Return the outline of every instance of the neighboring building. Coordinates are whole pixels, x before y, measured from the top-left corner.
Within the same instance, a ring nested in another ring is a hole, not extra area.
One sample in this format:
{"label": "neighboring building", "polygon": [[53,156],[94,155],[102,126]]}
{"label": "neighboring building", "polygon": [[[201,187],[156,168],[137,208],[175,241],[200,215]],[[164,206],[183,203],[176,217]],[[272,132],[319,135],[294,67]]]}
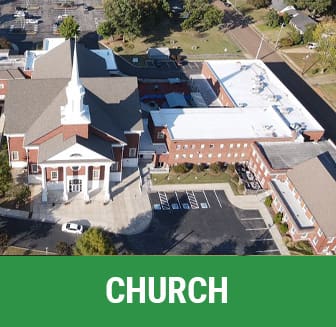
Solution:
{"label": "neighboring building", "polygon": [[336,161],[336,145],[330,140],[326,141],[297,143],[299,142],[286,142],[272,143],[268,142],[264,143],[256,143],[252,145],[252,154],[249,161],[249,168],[253,171],[263,188],[268,189],[270,186],[270,181],[276,178],[280,179],[284,177],[289,170],[302,163],[326,152],[330,154],[332,158]]}
{"label": "neighboring building", "polygon": [[294,6],[288,5],[286,4],[285,0],[272,0],[272,3],[269,7],[277,11],[279,15],[282,15],[286,13],[289,15],[292,15],[296,13],[296,10]]}
{"label": "neighboring building", "polygon": [[289,233],[294,241],[308,240],[317,254],[336,254],[336,221],[335,217],[336,207],[336,163],[329,153],[325,153],[300,164],[289,170],[286,176],[280,179],[272,179],[271,186],[273,200],[272,205],[275,211],[283,213],[283,221],[287,222],[289,229]]}
{"label": "neighboring building", "polygon": [[302,35],[303,35],[309,26],[315,25],[318,24],[314,20],[304,13],[302,12],[296,12],[298,13],[292,16],[294,17],[290,20],[290,24],[294,26],[300,33]]}
{"label": "neighboring building", "polygon": [[37,59],[31,72],[31,79],[9,81],[5,104],[6,125],[5,130],[8,146],[10,165],[15,168],[27,168],[29,183],[42,183],[42,200],[47,201],[48,190],[62,190],[64,201],[68,200],[69,192],[81,192],[85,201],[89,201],[91,190],[103,190],[106,202],[110,197],[109,181],[120,181],[122,177],[122,166],[137,167],[140,136],[143,130],[137,83],[137,79],[132,77],[109,77],[104,58],[72,41],[68,40],[61,43]]}
{"label": "neighboring building", "polygon": [[157,60],[169,60],[170,55],[170,51],[169,48],[165,47],[160,47],[162,48],[150,48],[147,50],[147,54],[150,59]]}

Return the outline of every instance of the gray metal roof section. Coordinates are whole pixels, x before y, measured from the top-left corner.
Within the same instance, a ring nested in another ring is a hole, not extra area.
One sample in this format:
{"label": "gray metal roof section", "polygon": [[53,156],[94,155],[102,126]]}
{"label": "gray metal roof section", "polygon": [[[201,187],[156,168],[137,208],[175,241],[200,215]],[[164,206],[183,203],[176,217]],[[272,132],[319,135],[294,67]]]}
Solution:
{"label": "gray metal roof section", "polygon": [[54,137],[41,144],[39,147],[38,163],[44,163],[48,161],[48,159],[61,152],[76,144],[79,144],[103,156],[108,160],[113,160],[114,158],[110,142],[103,139],[93,134],[89,134],[88,140],[79,136],[73,136],[64,141],[63,134],[59,134]]}
{"label": "gray metal roof section", "polygon": [[290,21],[290,23],[291,23],[297,27],[297,29],[301,30],[303,32],[305,31],[308,25],[316,25],[317,23],[311,18],[305,14],[301,12],[299,14],[293,17]]}
{"label": "gray metal roof section", "polygon": [[[37,58],[34,63],[34,70],[32,74],[32,78],[35,79],[69,78],[71,77],[73,53],[74,49],[74,40],[67,40],[45,54]],[[106,68],[106,63],[103,58],[86,48],[81,44],[77,42],[77,52],[79,72],[80,77],[98,77],[109,76],[109,73]]]}
{"label": "gray metal roof section", "polygon": [[296,143],[292,142],[270,143],[259,143],[257,144],[259,148],[273,169],[289,169],[299,164],[315,157],[323,153],[328,152],[335,161],[336,159],[336,148],[334,144],[330,141],[322,141],[317,143],[313,142]]}
{"label": "gray metal roof section", "polygon": [[[327,237],[332,237],[336,235],[336,219],[335,215],[336,209],[336,181],[334,176],[336,176],[336,162],[327,153],[307,161],[295,167],[291,170],[287,174],[300,195]],[[325,164],[325,157],[329,157],[327,167]]]}
{"label": "gray metal roof section", "polygon": [[278,11],[280,11],[288,6],[285,2],[284,0],[272,0],[271,6],[270,7]]}

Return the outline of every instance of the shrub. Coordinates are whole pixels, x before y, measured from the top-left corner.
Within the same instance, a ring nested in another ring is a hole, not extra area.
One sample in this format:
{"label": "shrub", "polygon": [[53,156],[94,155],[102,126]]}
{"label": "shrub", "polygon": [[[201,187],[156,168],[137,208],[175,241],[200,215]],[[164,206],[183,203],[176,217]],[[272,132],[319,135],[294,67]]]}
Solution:
{"label": "shrub", "polygon": [[229,164],[226,169],[226,172],[231,176],[233,176],[235,173],[235,166],[233,164]]}
{"label": "shrub", "polygon": [[280,17],[275,9],[270,9],[272,10],[269,10],[265,17],[265,19],[266,25],[271,27],[274,28],[280,25],[281,18]]}
{"label": "shrub", "polygon": [[182,163],[184,164],[179,164],[175,166],[172,167],[173,171],[178,174],[182,174],[186,173],[192,169],[192,164]]}
{"label": "shrub", "polygon": [[290,38],[284,38],[280,39],[280,46],[283,47],[289,47],[293,45],[293,40]]}
{"label": "shrub", "polygon": [[73,251],[71,245],[63,241],[61,241],[56,244],[56,251],[58,255],[69,256],[73,254]]}
{"label": "shrub", "polygon": [[283,214],[282,212],[278,212],[273,216],[273,220],[275,222],[273,223],[280,224],[282,220]]}
{"label": "shrub", "polygon": [[285,235],[288,231],[288,224],[286,223],[281,223],[283,224],[279,224],[279,230],[281,234]]}
{"label": "shrub", "polygon": [[122,51],[123,49],[123,47],[121,46],[115,46],[113,49],[113,51],[117,53]]}
{"label": "shrub", "polygon": [[239,177],[236,173],[231,179],[231,181],[237,185],[239,184]]}
{"label": "shrub", "polygon": [[2,252],[8,245],[9,237],[7,233],[1,232],[0,233],[0,252]]}
{"label": "shrub", "polygon": [[256,8],[258,9],[262,8],[266,8],[270,5],[272,1],[270,0],[247,0],[247,3],[252,5]]}
{"label": "shrub", "polygon": [[318,73],[319,72],[319,68],[315,68],[313,69],[312,69],[311,73],[314,75]]}
{"label": "shrub", "polygon": [[273,200],[271,195],[270,195],[266,197],[264,201],[265,206],[267,207],[271,207],[272,203]]}
{"label": "shrub", "polygon": [[209,168],[210,168],[211,171],[217,174],[222,170],[221,168],[221,164],[218,162],[210,164]]}
{"label": "shrub", "polygon": [[15,193],[16,202],[17,206],[24,206],[28,201],[31,194],[30,190],[28,185],[23,185],[16,188]]}
{"label": "shrub", "polygon": [[245,194],[245,185],[242,183],[243,184],[239,184],[237,189],[239,194]]}

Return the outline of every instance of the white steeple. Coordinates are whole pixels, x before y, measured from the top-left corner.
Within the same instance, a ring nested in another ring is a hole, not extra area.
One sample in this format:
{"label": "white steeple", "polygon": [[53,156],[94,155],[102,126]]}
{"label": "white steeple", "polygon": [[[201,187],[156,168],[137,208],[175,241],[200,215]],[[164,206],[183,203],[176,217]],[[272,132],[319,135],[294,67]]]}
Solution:
{"label": "white steeple", "polygon": [[67,102],[65,106],[61,106],[61,124],[66,125],[91,124],[89,107],[83,103],[83,99],[85,94],[85,89],[81,83],[79,76],[78,65],[77,52],[76,41],[75,39],[73,58],[72,71],[71,78],[66,88]]}

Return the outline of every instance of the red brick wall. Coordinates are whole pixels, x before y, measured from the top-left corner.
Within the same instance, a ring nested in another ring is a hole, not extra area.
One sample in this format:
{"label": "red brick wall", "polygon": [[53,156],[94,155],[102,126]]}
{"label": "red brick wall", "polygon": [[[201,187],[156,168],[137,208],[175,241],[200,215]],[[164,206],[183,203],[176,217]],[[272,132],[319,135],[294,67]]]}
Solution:
{"label": "red brick wall", "polygon": [[45,142],[51,138],[63,132],[63,127],[61,126],[51,131],[47,134],[37,139],[33,142],[31,142],[35,145],[38,145],[44,142]]}
{"label": "red brick wall", "polygon": [[88,138],[88,133],[89,129],[88,125],[64,125],[63,128],[63,134],[64,140],[65,140],[75,135],[76,135],[80,136],[84,138]]}
{"label": "red brick wall", "polygon": [[27,157],[26,156],[26,152],[23,146],[24,137],[10,137],[8,138],[9,142],[8,146],[10,153],[10,161],[11,159],[11,152],[14,151],[18,151],[19,155],[19,160],[16,161],[26,161]]}
{"label": "red brick wall", "polygon": [[0,88],[0,95],[5,95],[7,94],[8,86],[8,81],[6,80],[0,79],[0,84],[4,85],[3,86],[3,88]]}
{"label": "red brick wall", "polygon": [[131,158],[136,158],[138,155],[138,147],[139,141],[140,139],[139,134],[135,133],[131,134],[125,134],[125,135],[127,142],[127,146],[125,146],[124,151],[124,158],[128,158],[129,156],[129,149],[132,148],[136,148],[136,155],[133,157]]}
{"label": "red brick wall", "polygon": [[235,106],[230,97],[223,88],[218,81],[217,78],[210,68],[206,62],[204,62],[203,65],[202,69],[202,73],[206,78],[216,94],[222,103],[224,107],[235,107]]}
{"label": "red brick wall", "polygon": [[[164,127],[155,127],[151,116],[150,116],[148,120],[148,129],[150,133],[153,143],[166,143],[166,138],[167,133],[168,133],[166,128]],[[165,135],[164,139],[158,139],[157,136],[159,132],[161,132],[165,134]]]}
{"label": "red brick wall", "polygon": [[46,168],[46,178],[48,182],[51,181],[55,182],[55,180],[51,180],[51,172],[53,171],[57,171],[58,173],[58,181],[63,181],[63,169],[62,167],[48,168],[50,167]]}
{"label": "red brick wall", "polygon": [[303,134],[303,135],[307,140],[308,141],[319,141],[322,137],[324,135],[324,131],[305,131]]}
{"label": "red brick wall", "polygon": [[120,173],[121,169],[122,153],[123,152],[122,147],[112,147],[113,152],[115,161],[118,162],[118,170]]}
{"label": "red brick wall", "polygon": [[[28,162],[29,168],[28,166],[29,172],[29,174],[31,174],[33,173],[31,169],[31,165],[33,164],[37,164],[38,158],[38,150],[36,149],[29,149],[27,150],[28,156]],[[37,174],[40,174],[41,172],[41,170],[39,166],[38,165],[38,170]]]}

